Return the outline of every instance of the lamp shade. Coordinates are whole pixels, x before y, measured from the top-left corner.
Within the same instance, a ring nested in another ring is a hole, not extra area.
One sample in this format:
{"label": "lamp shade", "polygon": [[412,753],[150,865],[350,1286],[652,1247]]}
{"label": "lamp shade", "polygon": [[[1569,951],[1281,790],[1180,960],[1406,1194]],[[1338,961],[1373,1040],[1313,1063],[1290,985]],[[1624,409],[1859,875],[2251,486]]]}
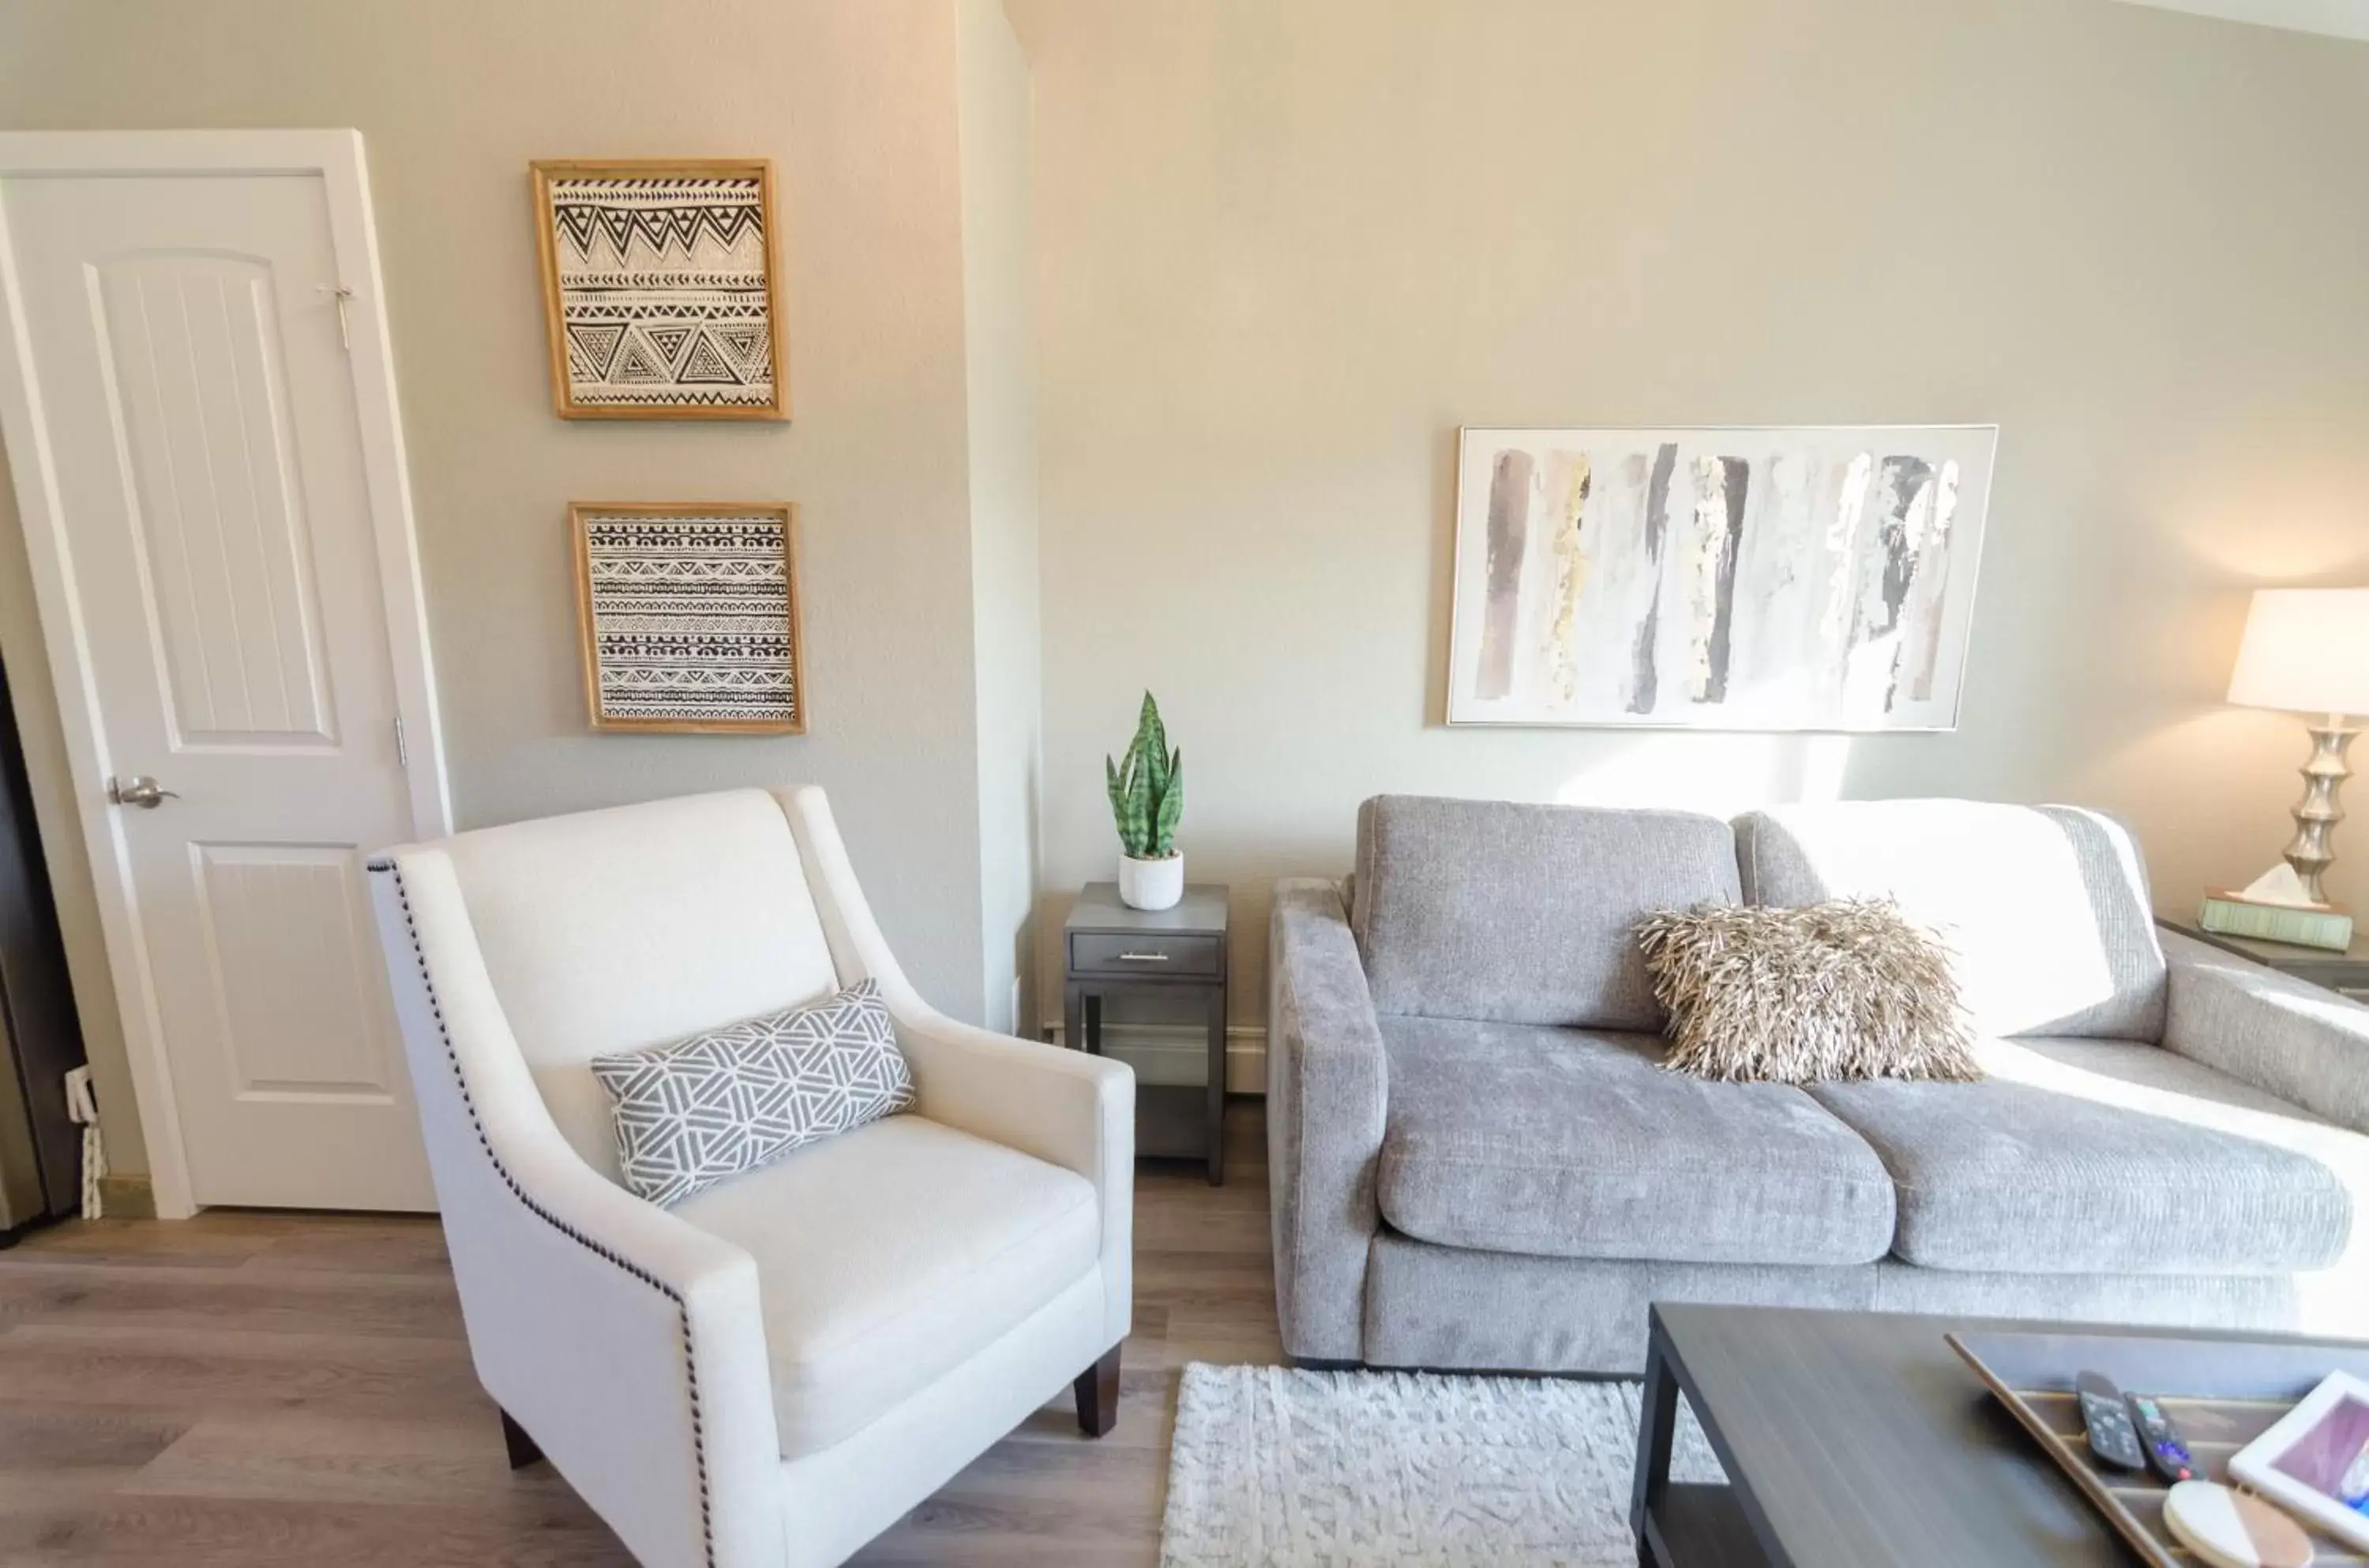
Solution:
{"label": "lamp shade", "polygon": [[2261,589],[2254,593],[2227,698],[2239,704],[2325,715],[2369,715],[2369,588],[2337,589]]}

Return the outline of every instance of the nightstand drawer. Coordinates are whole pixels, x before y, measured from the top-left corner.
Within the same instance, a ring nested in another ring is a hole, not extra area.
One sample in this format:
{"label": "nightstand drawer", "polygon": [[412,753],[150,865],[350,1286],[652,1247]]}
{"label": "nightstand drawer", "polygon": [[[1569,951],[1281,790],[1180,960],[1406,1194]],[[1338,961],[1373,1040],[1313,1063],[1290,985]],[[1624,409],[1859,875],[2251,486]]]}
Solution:
{"label": "nightstand drawer", "polygon": [[1069,970],[1071,975],[1122,975],[1147,979],[1163,977],[1212,977],[1220,973],[1222,959],[1221,939],[1214,936],[1183,935],[1072,933],[1070,939]]}

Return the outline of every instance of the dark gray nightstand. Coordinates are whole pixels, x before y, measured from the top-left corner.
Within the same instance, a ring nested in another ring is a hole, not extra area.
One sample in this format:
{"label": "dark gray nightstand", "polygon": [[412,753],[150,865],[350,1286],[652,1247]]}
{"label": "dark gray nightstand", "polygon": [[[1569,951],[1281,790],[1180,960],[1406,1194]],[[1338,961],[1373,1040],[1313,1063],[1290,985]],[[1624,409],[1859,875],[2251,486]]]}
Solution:
{"label": "dark gray nightstand", "polygon": [[1229,907],[1228,889],[1222,885],[1189,885],[1177,907],[1150,913],[1124,906],[1113,882],[1086,885],[1065,923],[1064,1044],[1101,1055],[1103,1001],[1108,995],[1131,990],[1201,1001],[1207,1036],[1207,1074],[1206,1085],[1138,1084],[1137,1144],[1139,1155],[1206,1157],[1208,1182],[1221,1184]]}
{"label": "dark gray nightstand", "polygon": [[2158,915],[2157,924],[2305,981],[2324,987],[2354,1001],[2369,1003],[2369,938],[2357,934],[2349,951],[2342,952],[2206,932],[2192,921]]}

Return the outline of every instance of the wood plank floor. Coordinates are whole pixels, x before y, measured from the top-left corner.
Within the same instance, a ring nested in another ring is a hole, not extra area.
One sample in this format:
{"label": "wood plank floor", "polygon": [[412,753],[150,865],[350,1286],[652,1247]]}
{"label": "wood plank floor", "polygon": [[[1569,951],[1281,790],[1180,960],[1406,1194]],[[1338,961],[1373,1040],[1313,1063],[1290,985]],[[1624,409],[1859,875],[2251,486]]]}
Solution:
{"label": "wood plank floor", "polygon": [[[0,1563],[262,1568],[620,1565],[630,1562],[618,1542],[546,1466],[508,1471],[495,1408],[475,1384],[440,1233],[432,1219],[212,1211],[188,1222],[79,1221],[38,1232],[0,1256]],[[1184,1167],[1145,1167],[1138,1180],[1135,1331],[1126,1347],[1120,1425],[1099,1442],[1080,1436],[1067,1391],[857,1558],[865,1565],[1152,1565],[1177,1382],[1188,1360],[1279,1360],[1271,1283],[1264,1126],[1258,1101],[1236,1101],[1228,1111],[1228,1185],[1215,1190]]]}

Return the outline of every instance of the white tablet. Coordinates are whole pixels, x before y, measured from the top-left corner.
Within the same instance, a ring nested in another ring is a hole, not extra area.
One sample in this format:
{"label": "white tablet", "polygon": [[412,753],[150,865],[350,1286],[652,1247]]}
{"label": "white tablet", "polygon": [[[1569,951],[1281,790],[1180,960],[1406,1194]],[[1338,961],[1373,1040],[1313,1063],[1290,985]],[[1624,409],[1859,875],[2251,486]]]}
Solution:
{"label": "white tablet", "polygon": [[2352,1546],[2369,1549],[2369,1383],[2342,1372],[2329,1375],[2296,1408],[2229,1460],[2229,1472],[2267,1499]]}

